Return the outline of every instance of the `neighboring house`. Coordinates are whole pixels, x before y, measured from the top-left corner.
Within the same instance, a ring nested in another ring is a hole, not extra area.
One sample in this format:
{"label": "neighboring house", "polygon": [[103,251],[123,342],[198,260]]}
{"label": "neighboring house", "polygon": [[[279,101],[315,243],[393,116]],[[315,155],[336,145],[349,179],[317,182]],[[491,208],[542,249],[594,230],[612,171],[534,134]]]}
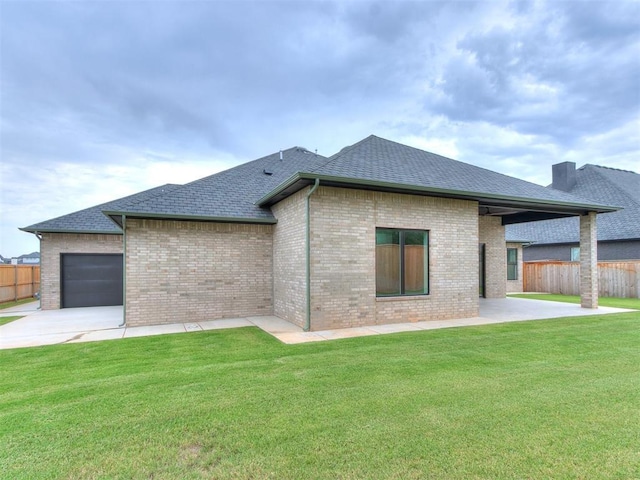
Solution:
{"label": "neighboring house", "polygon": [[[92,297],[106,288],[123,291],[125,322],[129,325],[160,324],[219,318],[275,315],[310,330],[438,319],[473,317],[479,314],[479,291],[489,298],[504,298],[509,270],[504,225],[570,215],[580,215],[582,247],[590,251],[595,215],[615,209],[371,135],[327,158],[296,146],[182,186],[166,186],[22,229],[41,236],[43,309],[72,306],[72,299]],[[595,256],[583,262],[583,306],[597,306]],[[100,255],[116,256],[110,265],[123,260],[124,270],[105,285],[94,287],[96,272],[109,271]]]}
{"label": "neighboring house", "polygon": [[38,265],[40,262],[40,256],[39,252],[31,252],[33,253],[22,255],[20,256],[15,259],[17,264],[26,265]]}
{"label": "neighboring house", "polygon": [[[623,208],[619,211],[597,215],[598,261],[640,259],[640,174],[601,166],[588,164],[576,170],[576,164],[572,162],[565,162],[553,166],[553,182],[549,189],[570,193],[592,202],[614,205]],[[506,230],[507,241],[520,240],[526,245],[523,252],[525,261],[548,260],[571,261],[579,261],[580,255],[578,217],[567,218],[509,225]]]}

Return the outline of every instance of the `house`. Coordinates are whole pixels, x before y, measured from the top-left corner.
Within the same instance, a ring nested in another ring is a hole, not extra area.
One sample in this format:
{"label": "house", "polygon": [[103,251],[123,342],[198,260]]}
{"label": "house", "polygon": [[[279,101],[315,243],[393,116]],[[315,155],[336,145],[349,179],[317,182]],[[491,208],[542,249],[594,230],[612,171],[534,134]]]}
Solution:
{"label": "house", "polygon": [[[574,162],[563,162],[552,167],[553,183],[547,188],[573,194],[591,202],[611,204],[623,208],[617,211],[600,214],[597,221],[598,261],[640,259],[640,174],[634,172],[587,164],[577,170]],[[574,217],[509,225],[506,230],[507,241],[522,240],[526,246],[523,251],[524,261],[548,260],[571,261],[579,261],[580,250],[578,228],[579,219]]]}
{"label": "house", "polygon": [[25,265],[39,265],[40,261],[40,256],[39,252],[33,252],[31,253],[22,255],[11,260],[15,260],[16,264]]}
{"label": "house", "polygon": [[[479,314],[479,293],[488,298],[505,297],[508,263],[504,225],[567,216],[579,216],[581,245],[584,250],[582,304],[590,308],[597,307],[595,215],[616,209],[384,139],[372,135],[328,158],[297,146],[181,186],[169,185],[22,229],[41,237],[43,309],[73,306],[75,300],[99,295],[103,289],[121,290],[124,307],[125,323],[130,326],[273,314],[309,330],[438,319],[473,317]],[[106,284],[100,282],[110,269],[117,271]]]}

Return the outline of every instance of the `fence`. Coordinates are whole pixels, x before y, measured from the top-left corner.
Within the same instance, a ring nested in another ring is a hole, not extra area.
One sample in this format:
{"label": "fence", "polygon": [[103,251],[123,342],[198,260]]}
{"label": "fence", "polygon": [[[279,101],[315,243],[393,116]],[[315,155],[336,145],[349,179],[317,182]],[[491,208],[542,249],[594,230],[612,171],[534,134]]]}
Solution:
{"label": "fence", "polygon": [[32,297],[40,288],[40,266],[24,265],[0,265],[0,303]]}
{"label": "fence", "polygon": [[[543,292],[572,295],[580,295],[580,262],[540,261],[524,263],[523,282],[524,292]],[[605,297],[640,298],[640,259],[630,261],[614,261],[598,262],[599,295]]]}

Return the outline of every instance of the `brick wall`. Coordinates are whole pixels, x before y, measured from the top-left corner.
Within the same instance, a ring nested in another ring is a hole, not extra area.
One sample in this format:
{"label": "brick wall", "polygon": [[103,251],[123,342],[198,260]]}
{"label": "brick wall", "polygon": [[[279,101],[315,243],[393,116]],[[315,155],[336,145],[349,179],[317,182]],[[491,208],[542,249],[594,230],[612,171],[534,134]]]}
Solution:
{"label": "brick wall", "polygon": [[599,300],[598,275],[597,252],[597,216],[595,212],[590,212],[580,217],[580,286],[581,306],[584,308],[597,308]]}
{"label": "brick wall", "polygon": [[506,295],[507,275],[505,230],[501,223],[501,217],[483,216],[478,217],[479,229],[479,243],[485,243],[485,298],[504,298]]}
{"label": "brick wall", "polygon": [[128,326],[174,323],[246,316],[273,314],[272,291],[272,226],[176,221],[128,219],[126,237],[126,318]]}
{"label": "brick wall", "polygon": [[273,272],[274,294],[274,315],[284,319],[303,328],[306,318],[306,195],[309,189],[307,188],[285,199],[272,207],[272,211],[278,221],[273,230]]}
{"label": "brick wall", "polygon": [[[311,198],[311,233],[312,309],[311,330],[318,330],[354,326],[478,316],[478,219],[477,202],[324,187],[320,187]],[[422,229],[430,231],[429,248],[429,266],[430,294],[426,296],[391,298],[376,298],[375,271],[375,227]]]}
{"label": "brick wall", "polygon": [[[506,293],[519,293],[523,292],[523,276],[524,272],[523,267],[523,249],[521,243],[507,243],[506,246],[508,248],[517,248],[518,252],[517,280],[506,280]],[[505,279],[507,278],[505,273]]]}
{"label": "brick wall", "polygon": [[81,234],[43,233],[41,244],[41,309],[46,310],[60,308],[61,291],[60,276],[60,253],[76,253],[115,254],[122,253],[122,235]]}

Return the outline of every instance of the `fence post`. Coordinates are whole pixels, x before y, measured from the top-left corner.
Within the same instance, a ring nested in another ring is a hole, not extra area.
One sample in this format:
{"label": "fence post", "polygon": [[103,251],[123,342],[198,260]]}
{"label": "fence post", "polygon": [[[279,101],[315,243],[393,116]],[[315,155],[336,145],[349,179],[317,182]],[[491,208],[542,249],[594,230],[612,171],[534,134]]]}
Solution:
{"label": "fence post", "polygon": [[13,265],[14,273],[14,301],[16,301],[17,303],[18,297],[18,269],[17,265]]}

